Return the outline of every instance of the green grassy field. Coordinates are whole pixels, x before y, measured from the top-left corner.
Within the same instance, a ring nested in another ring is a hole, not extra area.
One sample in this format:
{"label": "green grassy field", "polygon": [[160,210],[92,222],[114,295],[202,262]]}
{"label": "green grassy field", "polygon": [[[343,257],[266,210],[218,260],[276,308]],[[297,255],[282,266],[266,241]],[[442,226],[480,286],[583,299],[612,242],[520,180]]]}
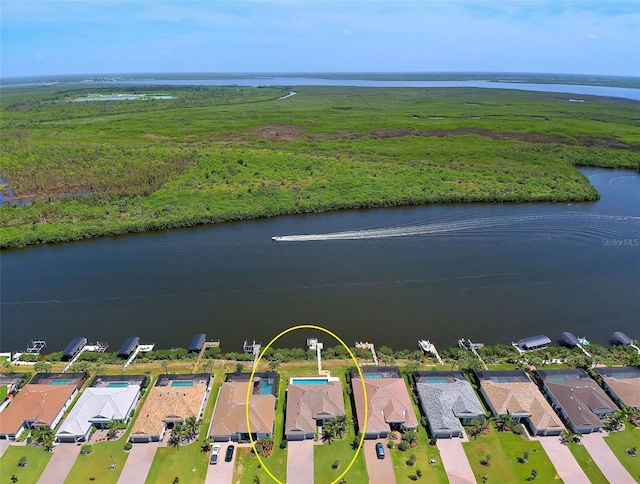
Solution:
{"label": "green grassy field", "polygon": [[626,449],[635,447],[636,449],[640,448],[640,429],[635,428],[631,425],[627,424],[624,430],[612,433],[604,439],[618,459],[636,481],[640,481],[640,456],[633,457],[627,454]]}
{"label": "green grassy field", "polygon": [[588,477],[592,484],[606,484],[609,482],[605,477],[600,468],[596,465],[591,456],[583,445],[570,442],[572,443],[567,444],[571,452],[582,469]]}
{"label": "green grassy field", "polygon": [[176,99],[125,103],[118,102],[76,103],[69,101],[81,95],[113,92],[98,87],[48,87],[3,91],[1,120],[0,173],[17,197],[33,198],[37,204],[0,207],[0,247],[9,247],[275,215],[352,208],[451,202],[496,201],[560,201],[595,200],[599,195],[575,166],[640,167],[640,102],[586,97],[587,103],[568,103],[570,95],[502,90],[296,87],[297,95],[278,101],[288,88],[161,88]]}
{"label": "green grassy field", "polygon": [[[531,476],[531,471],[536,469],[537,473],[536,481],[544,483],[561,480],[554,467],[539,442],[530,441],[523,437],[507,432],[499,433],[492,427],[489,434],[462,444],[477,481],[481,483],[483,476],[487,476],[488,482],[522,482]],[[520,463],[517,459],[522,456],[525,451],[529,452],[529,457],[527,463]],[[484,459],[487,454],[490,454],[489,465],[483,465],[479,462]]]}
{"label": "green grassy field", "polygon": [[[11,483],[11,475],[17,476],[19,484],[36,484],[52,456],[52,452],[45,452],[42,447],[20,446],[10,446],[5,452],[0,461],[0,476],[2,484]],[[24,455],[28,461],[28,465],[21,467],[18,466],[18,461]]]}

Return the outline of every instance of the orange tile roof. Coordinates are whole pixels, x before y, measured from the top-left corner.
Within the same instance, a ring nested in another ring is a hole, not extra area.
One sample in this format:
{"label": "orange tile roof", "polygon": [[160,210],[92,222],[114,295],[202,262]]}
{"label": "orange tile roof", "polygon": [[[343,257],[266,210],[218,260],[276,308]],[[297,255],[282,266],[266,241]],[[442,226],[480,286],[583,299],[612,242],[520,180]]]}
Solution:
{"label": "orange tile roof", "polygon": [[[225,382],[221,387],[212,423],[210,436],[235,435],[248,432],[246,421],[246,395],[249,382]],[[251,394],[249,402],[249,416],[251,431],[255,433],[272,433],[275,413],[275,397],[271,394]]]}
{"label": "orange tile roof", "polygon": [[190,386],[182,386],[178,387],[168,386],[154,386],[150,392],[131,431],[131,436],[157,436],[161,434],[164,427],[164,421],[183,421],[192,416],[198,417],[198,412],[204,398],[207,387],[206,382],[200,382]]}
{"label": "orange tile roof", "polygon": [[77,385],[28,384],[13,399],[9,405],[0,415],[0,434],[10,435],[16,433],[22,426],[25,421],[33,422],[34,424],[50,426],[65,404],[72,396],[77,389]]}
{"label": "orange tile roof", "polygon": [[[418,426],[418,422],[404,379],[400,378],[364,378],[367,394],[369,414],[366,430],[367,433],[389,432],[391,423],[402,423],[405,428],[414,428]],[[359,428],[364,429],[365,405],[362,384],[360,378],[352,378],[352,385]]]}

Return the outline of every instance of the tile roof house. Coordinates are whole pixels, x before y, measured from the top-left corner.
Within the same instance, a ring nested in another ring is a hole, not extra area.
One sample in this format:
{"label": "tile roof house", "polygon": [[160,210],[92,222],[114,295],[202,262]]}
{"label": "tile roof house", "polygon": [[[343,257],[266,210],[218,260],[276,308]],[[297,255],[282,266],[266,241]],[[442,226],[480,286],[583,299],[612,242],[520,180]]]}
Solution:
{"label": "tile roof house", "polygon": [[611,367],[607,368],[596,368],[595,370],[603,380],[604,387],[614,399],[624,405],[640,409],[640,368],[636,367]]}
{"label": "tile roof house", "polygon": [[[351,381],[359,429],[365,432],[365,438],[371,439],[386,438],[391,430],[397,431],[417,428],[418,422],[408,390],[404,380],[400,375],[399,371],[391,373],[375,373],[376,367],[367,367],[368,372],[364,374],[364,387],[358,373],[353,374]],[[364,389],[367,396],[367,408],[365,408]],[[368,417],[367,424],[365,429],[365,415],[368,410]]]}
{"label": "tile roof house", "polygon": [[295,378],[291,379],[287,387],[285,429],[285,436],[287,440],[300,440],[311,439],[315,437],[316,428],[323,425],[327,421],[345,414],[344,401],[341,383],[338,378],[329,377],[328,381],[322,384],[316,383],[311,384],[297,383]]}
{"label": "tile roof house", "polygon": [[56,433],[57,440],[61,442],[73,442],[86,440],[89,435],[92,425],[98,428],[104,428],[112,421],[123,423],[127,421],[138,400],[140,389],[140,385],[133,385],[125,387],[88,388],[84,391]]}
{"label": "tile roof house", "polygon": [[[220,442],[245,440],[249,439],[246,417],[247,405],[247,389],[250,384],[249,382],[224,382],[219,392],[209,433],[213,441]],[[264,394],[255,394],[251,393],[248,406],[250,427],[254,440],[272,437],[275,414],[275,396],[270,393]]]}
{"label": "tile roof house", "polygon": [[160,441],[167,429],[171,429],[175,423],[184,423],[188,417],[200,418],[210,389],[211,376],[207,374],[177,375],[161,375],[155,385],[150,389],[147,397],[131,430],[130,441],[135,443]]}
{"label": "tile roof house", "polygon": [[443,438],[463,437],[463,423],[468,423],[484,415],[485,411],[471,385],[460,371],[429,371],[414,373],[420,404],[427,418],[431,437]]}
{"label": "tile roof house", "polygon": [[0,439],[6,439],[13,440],[19,437],[24,429],[40,426],[55,427],[72,401],[82,384],[83,380],[75,384],[28,384],[21,389],[8,406],[0,415]]}
{"label": "tile roof house", "polygon": [[570,428],[575,432],[582,433],[589,433],[599,431],[603,426],[601,418],[616,411],[616,405],[587,373],[581,369],[569,369],[567,370],[538,370],[537,373],[542,380],[544,389],[553,404],[560,409],[561,414]]}
{"label": "tile roof house", "polygon": [[563,423],[539,389],[523,370],[504,370],[502,371],[476,371],[475,373],[480,383],[480,392],[494,416],[511,415],[514,421],[524,421],[532,435],[560,435],[564,427]]}

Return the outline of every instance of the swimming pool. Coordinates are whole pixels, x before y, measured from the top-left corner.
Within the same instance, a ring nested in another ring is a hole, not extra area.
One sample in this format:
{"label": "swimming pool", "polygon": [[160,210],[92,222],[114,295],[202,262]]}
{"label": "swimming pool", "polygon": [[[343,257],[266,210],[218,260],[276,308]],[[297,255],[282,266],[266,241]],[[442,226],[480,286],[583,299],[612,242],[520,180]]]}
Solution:
{"label": "swimming pool", "polygon": [[184,387],[193,386],[193,381],[174,381],[170,383],[172,387]]}
{"label": "swimming pool", "polygon": [[63,380],[59,379],[61,380],[51,380],[50,383],[52,385],[67,385],[72,384],[72,380]]}
{"label": "swimming pool", "polygon": [[261,382],[259,392],[261,394],[273,394],[274,383],[273,380],[267,379],[263,379]]}
{"label": "swimming pool", "polygon": [[365,379],[379,379],[384,378],[384,375],[380,373],[368,373],[363,375]]}
{"label": "swimming pool", "polygon": [[321,385],[328,384],[328,379],[324,378],[292,378],[291,380],[291,384],[304,385]]}
{"label": "swimming pool", "polygon": [[429,383],[448,383],[449,381],[449,379],[445,377],[424,377],[426,382]]}
{"label": "swimming pool", "polygon": [[129,386],[128,382],[124,381],[125,382],[120,381],[122,382],[109,382],[107,385],[107,387],[112,388],[120,388]]}

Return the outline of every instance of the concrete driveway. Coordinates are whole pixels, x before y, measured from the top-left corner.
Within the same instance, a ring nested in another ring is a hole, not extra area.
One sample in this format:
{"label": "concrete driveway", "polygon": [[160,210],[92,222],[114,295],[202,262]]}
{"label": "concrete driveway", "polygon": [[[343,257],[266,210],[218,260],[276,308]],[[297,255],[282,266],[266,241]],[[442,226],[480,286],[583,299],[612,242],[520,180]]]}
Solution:
{"label": "concrete driveway", "polygon": [[[392,483],[396,481],[393,467],[393,463],[389,451],[386,447],[386,440],[379,439],[379,440],[364,440],[363,450],[365,457],[366,466],[370,484],[385,484]],[[375,449],[376,442],[381,442],[384,447],[385,445],[385,459],[378,459]]]}
{"label": "concrete driveway", "polygon": [[313,481],[314,471],[314,440],[307,439],[303,441],[292,441],[288,442],[287,451],[287,471],[286,478],[287,484],[307,484]]}
{"label": "concrete driveway", "polygon": [[567,446],[563,444],[558,436],[546,436],[533,438],[531,440],[538,440],[554,466],[558,474],[565,483],[578,484],[589,484],[590,481],[580,466]]}
{"label": "concrete driveway", "polygon": [[8,440],[3,439],[1,440],[0,441],[0,457],[2,457],[8,448],[10,444],[10,441]]}
{"label": "concrete driveway", "polygon": [[[238,448],[236,444],[230,443],[228,444],[222,444],[219,457],[219,462],[215,465],[208,465],[207,473],[205,483],[208,484],[231,484],[233,481],[233,475],[235,460]],[[225,457],[226,451],[229,445],[233,445],[236,447],[233,454],[233,458],[231,462],[225,462]],[[219,445],[221,444],[213,443],[213,445]]]}
{"label": "concrete driveway", "polygon": [[603,435],[599,433],[585,434],[581,441],[595,462],[609,482],[619,484],[632,484],[636,482],[622,465],[603,439]]}
{"label": "concrete driveway", "polygon": [[117,484],[144,484],[153,461],[157,449],[161,444],[157,442],[134,444],[130,451]]}
{"label": "concrete driveway", "polygon": [[463,448],[462,443],[469,440],[467,439],[456,438],[446,439],[442,438],[437,440],[437,446],[439,450],[442,463],[448,477],[450,484],[475,484],[476,480]]}
{"label": "concrete driveway", "polygon": [[78,443],[61,443],[56,446],[53,455],[38,481],[40,483],[47,484],[64,482],[80,452],[82,444]]}

